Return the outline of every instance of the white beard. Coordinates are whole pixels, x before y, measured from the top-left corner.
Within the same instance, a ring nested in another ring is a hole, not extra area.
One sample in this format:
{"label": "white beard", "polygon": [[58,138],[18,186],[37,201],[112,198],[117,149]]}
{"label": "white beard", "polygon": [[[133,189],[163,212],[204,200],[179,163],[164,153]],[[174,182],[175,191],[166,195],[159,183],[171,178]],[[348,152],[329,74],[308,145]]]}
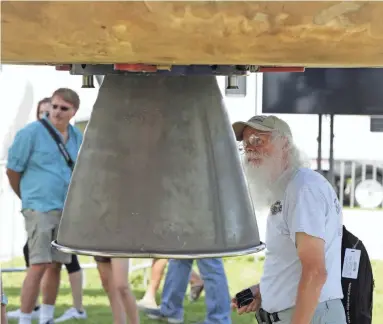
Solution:
{"label": "white beard", "polygon": [[244,170],[248,183],[254,206],[255,210],[258,212],[263,213],[269,210],[270,206],[277,200],[282,198],[278,187],[273,186],[274,181],[283,173],[283,162],[282,157],[274,156],[267,157],[263,156],[261,157],[263,161],[261,165],[256,165],[250,161],[247,160],[247,156],[245,153],[243,160],[243,164]]}
{"label": "white beard", "polygon": [[[242,156],[242,163],[249,187],[250,192],[256,212],[268,214],[272,204],[279,200],[283,199],[286,190],[289,182],[295,171],[302,167],[309,167],[307,158],[301,153],[297,147],[292,144],[285,150],[286,142],[277,138],[273,140],[274,148],[272,156],[267,156],[254,152],[245,152]],[[261,159],[261,163],[257,164],[252,161],[248,161],[249,158],[256,158]]]}

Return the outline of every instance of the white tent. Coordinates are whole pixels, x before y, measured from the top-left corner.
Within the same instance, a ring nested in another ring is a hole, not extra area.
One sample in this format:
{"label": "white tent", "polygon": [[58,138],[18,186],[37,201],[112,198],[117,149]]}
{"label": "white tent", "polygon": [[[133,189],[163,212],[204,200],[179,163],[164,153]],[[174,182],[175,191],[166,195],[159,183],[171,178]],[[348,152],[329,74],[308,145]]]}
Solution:
{"label": "white tent", "polygon": [[1,167],[0,174],[0,261],[9,259],[22,254],[22,247],[25,242],[25,235],[23,219],[20,213],[20,202],[11,189],[8,183],[8,179],[5,175],[5,164],[7,157],[7,152],[17,131],[29,122],[34,121],[36,117],[36,112],[37,104],[42,98],[50,96],[57,88],[66,87],[73,89],[79,94],[81,103],[76,118],[85,118],[82,116],[89,116],[98,93],[97,84],[95,89],[81,89],[81,76],[73,76],[64,71],[56,71],[54,67],[48,66],[34,66],[2,65],[0,75],[0,104],[1,108],[0,127],[0,163]]}

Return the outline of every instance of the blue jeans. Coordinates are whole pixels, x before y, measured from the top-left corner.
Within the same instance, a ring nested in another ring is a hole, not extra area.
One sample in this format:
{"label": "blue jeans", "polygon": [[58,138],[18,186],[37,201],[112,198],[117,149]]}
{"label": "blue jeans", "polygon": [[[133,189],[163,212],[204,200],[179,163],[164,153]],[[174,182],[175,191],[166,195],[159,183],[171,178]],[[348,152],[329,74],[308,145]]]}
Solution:
{"label": "blue jeans", "polygon": [[[201,276],[204,281],[207,313],[204,324],[231,324],[231,320],[230,297],[227,280],[224,270],[222,259],[214,258],[208,259],[196,259]],[[177,260],[173,259],[169,260],[168,271],[165,281],[162,296],[160,311],[164,316],[182,319],[184,315],[183,302],[190,277],[192,266],[194,260]]]}

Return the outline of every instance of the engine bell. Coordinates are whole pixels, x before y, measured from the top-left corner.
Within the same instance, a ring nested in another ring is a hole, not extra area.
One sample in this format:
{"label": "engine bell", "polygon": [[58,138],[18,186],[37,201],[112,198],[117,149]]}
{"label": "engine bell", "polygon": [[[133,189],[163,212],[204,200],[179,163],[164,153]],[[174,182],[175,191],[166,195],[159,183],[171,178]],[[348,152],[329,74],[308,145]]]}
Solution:
{"label": "engine bell", "polygon": [[94,107],[74,171],[66,201],[55,247],[69,253],[116,257],[195,258],[231,256],[258,252],[265,247],[260,241],[256,218],[232,130],[215,76],[107,75],[104,80]]}

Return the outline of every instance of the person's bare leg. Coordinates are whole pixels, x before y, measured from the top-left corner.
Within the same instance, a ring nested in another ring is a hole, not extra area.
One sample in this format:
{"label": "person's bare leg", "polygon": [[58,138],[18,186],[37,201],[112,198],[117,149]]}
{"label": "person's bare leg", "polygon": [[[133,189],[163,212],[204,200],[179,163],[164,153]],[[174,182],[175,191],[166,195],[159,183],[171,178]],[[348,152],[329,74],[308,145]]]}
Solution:
{"label": "person's bare leg", "polygon": [[197,272],[196,273],[193,269],[189,280],[190,286],[189,299],[190,301],[194,301],[198,300],[204,288],[204,282]]}
{"label": "person's bare leg", "polygon": [[87,319],[87,314],[84,308],[82,303],[83,297],[83,273],[81,268],[77,260],[77,257],[73,255],[72,258],[71,263],[67,264],[66,267],[71,287],[73,306],[69,308],[59,317],[54,320],[55,323],[60,323],[65,322],[69,320],[83,320]]}
{"label": "person's bare leg", "polygon": [[152,263],[151,272],[151,277],[148,288],[147,289],[141,303],[148,304],[153,304],[153,306],[156,306],[156,294],[159,288],[161,281],[163,277],[164,273],[168,260],[166,259],[153,259]]}
{"label": "person's bare leg", "polygon": [[[23,253],[26,265],[26,270],[28,270],[29,266],[29,252],[28,239],[23,248]],[[35,308],[35,310],[40,307],[40,302],[39,304],[38,296],[37,298]],[[43,278],[42,280],[44,280]]]}
{"label": "person's bare leg", "polygon": [[140,324],[139,315],[135,297],[131,289],[128,281],[129,269],[129,259],[112,258],[112,270],[114,283],[116,288],[119,292],[127,314],[129,320],[129,324]]}
{"label": "person's bare leg", "polygon": [[44,323],[44,324],[53,319],[54,314],[54,310],[59,288],[60,284],[60,280],[61,270],[62,265],[58,263],[52,263],[46,270],[43,283],[41,287],[42,301],[40,317],[40,324]]}
{"label": "person's bare leg", "polygon": [[[6,314],[6,305],[2,303],[0,299],[0,306],[1,307],[0,316],[0,324],[8,324],[8,322]],[[2,282],[1,271],[0,272],[0,298],[1,300],[3,295],[4,294]]]}
{"label": "person's bare leg", "polygon": [[190,282],[191,286],[197,286],[197,285],[199,286],[204,284],[203,280],[202,279],[198,273],[193,270],[192,270],[190,278]]}
{"label": "person's bare leg", "polygon": [[82,268],[81,270],[74,272],[73,272],[68,275],[72,292],[73,303],[73,307],[77,309],[79,311],[84,311],[83,302],[83,273]]}
{"label": "person's bare leg", "polygon": [[110,262],[97,262],[97,268],[99,272],[102,285],[108,297],[112,313],[113,319],[113,324],[126,324],[126,315],[123,304],[120,297],[119,293],[114,285],[111,264]]}
{"label": "person's bare leg", "polygon": [[6,307],[5,305],[1,305],[1,312],[0,323],[2,324],[6,324],[8,323],[6,313]]}
{"label": "person's bare leg", "polygon": [[47,268],[46,272],[44,275],[44,283],[42,286],[42,296],[43,304],[51,305],[55,304],[59,288],[60,282],[61,266],[62,265],[57,263],[53,263],[48,267]]}
{"label": "person's bare leg", "polygon": [[46,268],[50,265],[46,264],[34,264],[28,268],[27,273],[22,286],[21,293],[21,306],[20,308],[22,313],[27,314],[31,313],[35,307],[37,298],[39,294],[40,288],[40,284]]}
{"label": "person's bare leg", "polygon": [[20,313],[18,319],[18,324],[32,324],[32,313],[35,307],[36,301],[38,297],[40,290],[40,285],[42,281],[43,276],[50,264],[44,263],[39,264],[34,264],[30,266],[27,270],[26,276],[22,286],[20,300],[21,298]]}

